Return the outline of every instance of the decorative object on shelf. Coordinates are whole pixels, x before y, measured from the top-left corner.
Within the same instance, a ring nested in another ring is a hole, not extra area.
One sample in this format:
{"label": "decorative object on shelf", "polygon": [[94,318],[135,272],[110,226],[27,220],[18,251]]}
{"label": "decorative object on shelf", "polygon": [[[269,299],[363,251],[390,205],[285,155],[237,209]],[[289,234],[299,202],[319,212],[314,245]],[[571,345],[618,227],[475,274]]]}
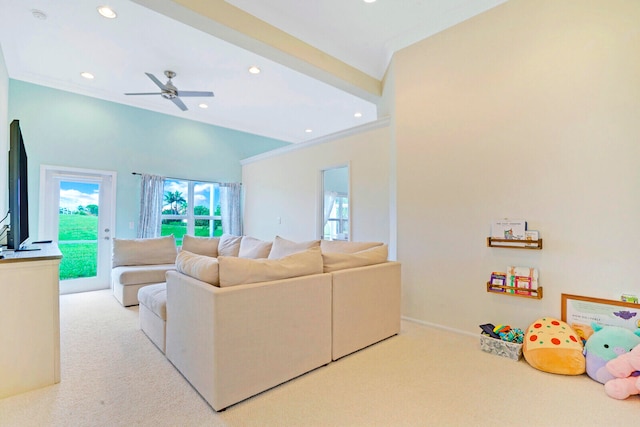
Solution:
{"label": "decorative object on shelf", "polygon": [[538,270],[530,267],[521,267],[509,266],[506,273],[496,272],[491,273],[491,279],[487,284],[487,292],[502,293],[506,295],[538,299],[542,299],[542,287],[538,286]]}
{"label": "decorative object on shelf", "polygon": [[505,292],[505,291],[504,287],[507,285],[506,280],[506,273],[504,272],[492,272],[490,281],[491,285],[499,285],[495,287],[491,287],[491,291],[492,290],[496,292]]}
{"label": "decorative object on shelf", "polygon": [[[538,286],[538,270],[530,267],[516,267],[510,266],[505,273],[492,271],[490,280],[487,284],[487,292],[500,293],[504,295],[517,296],[536,299],[541,299],[543,295],[542,287]],[[542,241],[537,230],[526,230],[527,224],[525,220],[513,220],[505,219],[492,222],[491,236],[487,238],[487,247],[495,247],[542,250]]]}
{"label": "decorative object on shelf", "polygon": [[527,230],[527,222],[522,219],[510,219],[507,218],[494,221],[491,226],[491,233],[487,240],[487,247],[494,247],[521,248],[530,249],[542,249],[542,240],[539,236],[539,231],[535,230]]}
{"label": "decorative object on shelf", "polygon": [[507,291],[508,293],[531,296],[531,290],[537,290],[538,286],[538,270],[531,267],[525,267],[509,266],[507,269],[506,286],[511,287]]}
{"label": "decorative object on shelf", "polygon": [[491,230],[491,237],[508,240],[525,240],[525,232],[527,228],[527,224],[525,220],[521,219],[512,219],[504,218],[506,219],[497,220],[492,223]]}

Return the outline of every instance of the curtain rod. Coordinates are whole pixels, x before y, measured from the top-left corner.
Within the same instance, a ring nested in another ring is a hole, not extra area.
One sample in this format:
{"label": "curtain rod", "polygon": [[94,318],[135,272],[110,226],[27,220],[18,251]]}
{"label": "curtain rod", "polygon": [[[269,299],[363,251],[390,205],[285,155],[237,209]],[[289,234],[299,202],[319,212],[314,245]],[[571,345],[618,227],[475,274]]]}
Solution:
{"label": "curtain rod", "polygon": [[[206,182],[210,182],[218,184],[224,184],[224,183],[217,181],[196,180],[192,179],[184,178],[168,177],[163,177],[163,178],[172,180],[191,181],[196,181],[201,182],[199,181]],[[132,175],[143,175],[142,173],[134,172],[132,172]]]}

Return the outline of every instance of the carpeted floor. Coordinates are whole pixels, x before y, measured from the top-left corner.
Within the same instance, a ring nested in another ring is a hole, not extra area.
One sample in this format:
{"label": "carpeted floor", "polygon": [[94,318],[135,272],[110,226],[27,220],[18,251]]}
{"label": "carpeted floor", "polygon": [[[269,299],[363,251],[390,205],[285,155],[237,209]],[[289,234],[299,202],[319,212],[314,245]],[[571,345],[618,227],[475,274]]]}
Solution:
{"label": "carpeted floor", "polygon": [[524,360],[516,362],[480,351],[477,338],[403,321],[401,334],[239,403],[220,413],[214,412],[139,329],[137,308],[122,308],[107,290],[60,296],[62,383],[0,400],[0,426],[380,426],[584,426],[637,425],[640,415],[640,396],[619,401],[606,397],[602,386],[586,376],[570,377],[543,373],[531,368]]}

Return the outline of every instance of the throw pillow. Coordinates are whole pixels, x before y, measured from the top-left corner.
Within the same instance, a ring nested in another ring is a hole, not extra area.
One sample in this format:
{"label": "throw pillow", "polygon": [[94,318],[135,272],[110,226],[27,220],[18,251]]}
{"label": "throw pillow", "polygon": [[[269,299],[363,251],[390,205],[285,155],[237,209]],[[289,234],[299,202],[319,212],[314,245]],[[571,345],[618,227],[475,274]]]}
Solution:
{"label": "throw pillow", "polygon": [[212,257],[218,257],[218,250],[219,238],[213,237],[199,237],[188,235],[184,235],[183,238],[182,250],[186,250],[195,254],[204,255]]}
{"label": "throw pillow", "polygon": [[218,246],[218,256],[230,256],[237,257],[239,253],[240,244],[243,236],[235,236],[227,234],[223,234],[220,239]]}
{"label": "throw pillow", "polygon": [[271,250],[268,256],[269,259],[276,259],[280,258],[296,253],[301,252],[307,249],[320,246],[320,240],[316,240],[300,242],[296,242],[285,239],[279,236],[276,236],[273,243]]}
{"label": "throw pillow", "polygon": [[264,241],[251,237],[247,236],[243,236],[240,243],[239,251],[238,256],[242,258],[250,258],[252,259],[267,258],[269,254],[272,247],[272,242],[268,242]]}
{"label": "throw pillow", "polygon": [[157,238],[125,239],[113,238],[112,267],[122,266],[137,265],[171,264],[175,263],[177,252],[174,235]]}
{"label": "throw pillow", "polygon": [[322,253],[324,268],[324,272],[331,272],[351,268],[367,266],[386,262],[388,255],[388,246],[384,244],[383,245],[377,246],[361,251],[354,253]]}
{"label": "throw pillow", "polygon": [[179,272],[212,285],[219,286],[219,270],[218,261],[216,258],[195,254],[186,250],[182,250],[177,256],[176,261],[176,270]]}
{"label": "throw pillow", "polygon": [[322,256],[319,248],[311,248],[307,250],[278,259],[250,259],[220,256],[218,259],[219,265],[219,270],[220,286],[225,287],[251,283],[263,282],[322,273]]}
{"label": "throw pillow", "polygon": [[335,240],[321,240],[321,248],[323,253],[353,253],[358,252],[378,246],[384,245],[382,242],[358,242]]}

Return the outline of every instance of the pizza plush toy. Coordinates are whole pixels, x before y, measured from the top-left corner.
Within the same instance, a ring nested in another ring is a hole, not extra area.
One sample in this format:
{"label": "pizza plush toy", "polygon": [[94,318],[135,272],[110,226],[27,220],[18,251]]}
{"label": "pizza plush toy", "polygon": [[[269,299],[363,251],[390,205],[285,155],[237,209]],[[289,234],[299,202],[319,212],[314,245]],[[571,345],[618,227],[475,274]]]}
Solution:
{"label": "pizza plush toy", "polygon": [[526,331],[523,344],[523,354],[526,360],[532,367],[545,372],[567,375],[579,375],[585,373],[585,360],[582,341],[579,336],[567,323],[551,317],[543,317],[532,323]]}

